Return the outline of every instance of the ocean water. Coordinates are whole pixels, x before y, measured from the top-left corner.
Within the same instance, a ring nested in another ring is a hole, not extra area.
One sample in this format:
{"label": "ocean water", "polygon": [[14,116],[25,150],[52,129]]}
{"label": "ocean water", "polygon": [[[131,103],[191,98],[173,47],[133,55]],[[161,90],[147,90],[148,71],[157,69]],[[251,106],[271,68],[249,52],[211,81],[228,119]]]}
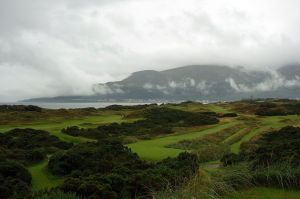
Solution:
{"label": "ocean water", "polygon": [[43,108],[52,109],[58,109],[63,108],[67,109],[74,108],[85,108],[90,107],[99,108],[103,108],[112,105],[116,105],[131,106],[136,105],[151,104],[149,103],[143,103],[117,102],[104,102],[86,103],[52,103],[34,102],[19,102],[15,103],[2,103],[0,104],[13,105],[33,105],[38,106]]}

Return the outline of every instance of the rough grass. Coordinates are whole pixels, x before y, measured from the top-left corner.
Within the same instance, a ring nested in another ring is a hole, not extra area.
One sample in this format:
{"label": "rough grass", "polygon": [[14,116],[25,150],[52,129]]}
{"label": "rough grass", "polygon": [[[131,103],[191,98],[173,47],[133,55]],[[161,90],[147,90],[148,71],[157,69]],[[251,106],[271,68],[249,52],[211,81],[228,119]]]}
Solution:
{"label": "rough grass", "polygon": [[83,197],[79,196],[78,196],[74,193],[64,193],[63,191],[57,190],[53,191],[45,190],[40,190],[42,191],[38,191],[34,192],[34,194],[33,198],[36,199],[84,199]]}
{"label": "rough grass", "polygon": [[260,187],[255,187],[242,191],[234,193],[227,197],[227,199],[299,199],[300,197],[300,191],[287,190],[281,189],[272,188]]}
{"label": "rough grass", "polygon": [[179,189],[175,190],[171,187],[161,192],[155,193],[153,194],[155,199],[170,199],[168,198],[177,199],[220,199],[227,195],[231,194],[233,192],[237,189],[243,188],[251,186],[251,176],[250,171],[247,165],[240,165],[235,167],[218,169],[211,172],[207,172],[200,169],[198,173],[192,178],[183,186]]}
{"label": "rough grass", "polygon": [[220,131],[231,126],[235,126],[238,122],[234,121],[236,122],[224,123],[210,126],[199,131],[192,132],[186,133],[180,133],[163,137],[157,138],[151,140],[139,141],[135,143],[126,145],[132,150],[132,151],[137,153],[141,158],[148,160],[153,160],[155,161],[163,159],[167,157],[175,157],[180,153],[184,151],[185,150],[179,149],[169,148],[165,147],[171,144],[176,143],[182,140],[186,140],[191,139],[198,138],[202,136]]}

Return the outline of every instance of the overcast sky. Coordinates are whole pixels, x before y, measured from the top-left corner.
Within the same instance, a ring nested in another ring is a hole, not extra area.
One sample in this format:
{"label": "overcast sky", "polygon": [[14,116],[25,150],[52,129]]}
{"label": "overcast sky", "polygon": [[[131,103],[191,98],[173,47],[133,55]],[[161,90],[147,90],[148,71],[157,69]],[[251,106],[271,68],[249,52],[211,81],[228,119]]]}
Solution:
{"label": "overcast sky", "polygon": [[91,94],[91,84],[122,79],[134,71],[148,69],[161,70],[184,65],[213,63],[232,65],[242,65],[250,69],[252,68],[277,67],[283,64],[300,61],[300,0],[156,0],[0,0],[0,102],[13,101],[33,97],[80,94]]}

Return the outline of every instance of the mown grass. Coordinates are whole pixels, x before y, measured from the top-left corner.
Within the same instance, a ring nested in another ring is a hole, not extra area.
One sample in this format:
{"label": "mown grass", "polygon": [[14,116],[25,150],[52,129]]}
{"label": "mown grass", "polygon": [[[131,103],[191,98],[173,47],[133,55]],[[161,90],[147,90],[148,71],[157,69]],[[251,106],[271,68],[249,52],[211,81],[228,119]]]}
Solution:
{"label": "mown grass", "polygon": [[211,126],[208,127],[201,130],[187,133],[179,133],[163,137],[157,138],[150,140],[139,141],[135,143],[126,145],[132,150],[132,151],[136,153],[142,158],[148,160],[153,160],[155,161],[163,159],[167,157],[175,157],[180,153],[184,151],[185,150],[179,149],[169,148],[165,147],[171,144],[176,143],[182,140],[186,140],[191,139],[198,138],[205,135],[217,132],[224,129],[238,124],[238,122],[234,121],[232,122],[219,124]]}
{"label": "mown grass", "polygon": [[136,120],[137,119],[123,119],[122,115],[116,114],[112,114],[114,115],[107,115],[89,116],[76,119],[67,119],[63,120],[61,119],[42,122],[29,124],[9,125],[1,125],[0,128],[0,132],[5,132],[15,128],[30,128],[48,131],[52,134],[58,137],[62,140],[64,141],[76,143],[80,143],[89,141],[93,141],[89,139],[81,137],[75,137],[61,133],[61,129],[62,129],[69,126],[78,126],[84,128],[90,128],[95,127],[99,125],[115,122],[128,122]]}
{"label": "mown grass", "polygon": [[47,166],[48,162],[49,161],[45,160],[41,162],[28,168],[28,169],[32,176],[32,184],[33,190],[38,190],[46,188],[51,188],[59,185],[63,182],[63,178],[51,175],[47,170]]}
{"label": "mown grass", "polygon": [[186,103],[178,105],[168,104],[162,106],[164,106],[170,108],[176,109],[193,112],[206,112],[208,111],[220,113],[226,113],[230,111],[227,108],[221,104],[216,103],[210,104],[203,104],[194,102],[192,103]]}
{"label": "mown grass", "polygon": [[255,187],[242,191],[234,193],[227,197],[227,199],[299,199],[300,197],[300,191],[287,190],[274,188],[258,187]]}
{"label": "mown grass", "polygon": [[[256,117],[256,119],[260,122],[254,126],[251,125],[249,126],[250,130],[249,129],[245,129],[246,132],[240,132],[241,135],[237,142],[233,143],[231,146],[231,151],[234,153],[238,153],[240,149],[240,145],[244,142],[248,141],[254,137],[262,133],[272,129],[278,129],[288,125],[295,125],[300,123],[300,121],[299,117],[293,115],[289,116],[278,116],[260,117]],[[238,136],[240,135],[236,134],[230,139],[234,139],[234,136]]]}

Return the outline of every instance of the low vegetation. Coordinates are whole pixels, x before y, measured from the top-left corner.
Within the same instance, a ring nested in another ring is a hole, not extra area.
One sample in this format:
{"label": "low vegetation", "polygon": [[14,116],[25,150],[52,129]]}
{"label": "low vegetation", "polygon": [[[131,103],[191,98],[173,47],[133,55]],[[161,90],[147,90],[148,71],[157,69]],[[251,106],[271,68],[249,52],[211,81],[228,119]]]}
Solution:
{"label": "low vegetation", "polygon": [[[252,100],[226,103],[204,104],[189,101],[178,104],[123,106],[115,105],[99,109],[94,108],[49,110],[33,106],[0,106],[0,167],[0,198],[19,199],[56,199],[129,198],[172,198],[176,199],[195,198],[214,198],[243,199],[260,196],[267,199],[270,190],[296,198],[300,192],[300,161],[300,131],[299,100],[263,100]],[[282,191],[292,189],[297,191]]]}
{"label": "low vegetation", "polygon": [[28,129],[16,129],[0,134],[0,145],[1,155],[3,159],[15,160],[20,162],[25,165],[33,164],[41,161],[45,159],[47,155],[55,152],[59,150],[65,150],[72,147],[72,143],[63,142],[56,137],[45,131],[40,130]]}
{"label": "low vegetation", "polygon": [[178,110],[174,109],[164,108],[153,108],[144,110],[143,116],[145,119],[136,121],[131,123],[110,123],[112,124],[98,126],[97,128],[91,128],[87,129],[74,126],[63,129],[61,133],[67,134],[73,136],[79,136],[96,139],[102,139],[108,137],[135,136],[137,136],[140,138],[150,138],[159,135],[174,133],[172,129],[174,127],[182,127],[217,124],[219,121],[215,115],[199,112],[201,113],[195,113]]}

